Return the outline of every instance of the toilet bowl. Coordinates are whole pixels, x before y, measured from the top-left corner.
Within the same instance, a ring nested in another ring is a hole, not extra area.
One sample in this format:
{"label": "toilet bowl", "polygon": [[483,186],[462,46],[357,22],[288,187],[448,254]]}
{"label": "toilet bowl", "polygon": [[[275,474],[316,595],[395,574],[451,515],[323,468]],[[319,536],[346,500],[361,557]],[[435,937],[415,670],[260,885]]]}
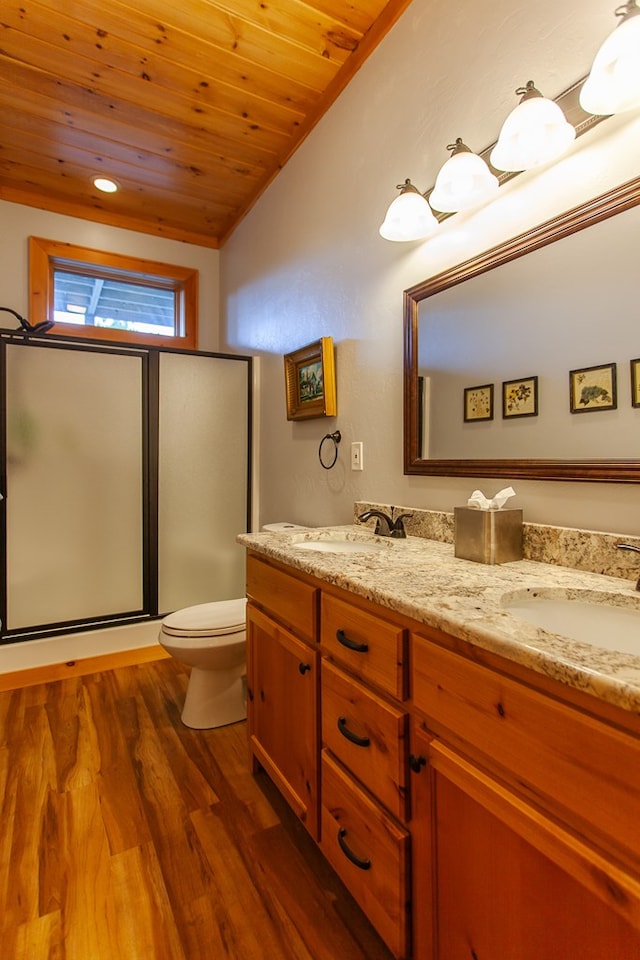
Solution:
{"label": "toilet bowl", "polygon": [[182,609],[168,615],[162,621],[158,639],[161,646],[178,661],[192,667],[181,718],[186,726],[197,729],[213,728],[246,719],[246,598],[200,604]]}

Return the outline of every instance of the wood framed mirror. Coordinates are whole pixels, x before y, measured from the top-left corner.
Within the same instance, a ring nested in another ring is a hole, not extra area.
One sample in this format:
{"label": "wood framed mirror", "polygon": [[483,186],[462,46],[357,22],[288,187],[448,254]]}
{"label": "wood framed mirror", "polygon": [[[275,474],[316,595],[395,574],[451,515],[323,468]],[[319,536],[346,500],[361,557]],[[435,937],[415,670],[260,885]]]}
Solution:
{"label": "wood framed mirror", "polygon": [[[637,240],[640,230],[640,176],[404,291],[404,472],[411,475],[492,477],[582,481],[640,482],[640,409],[633,404],[633,361],[640,357],[640,325],[638,321]],[[587,390],[583,407],[570,405],[570,386],[583,369],[603,365],[617,372],[615,397],[599,404]],[[463,412],[471,388],[491,385],[496,406],[491,416],[466,417]],[[516,416],[505,397],[517,383],[529,384],[536,380],[535,414]]]}

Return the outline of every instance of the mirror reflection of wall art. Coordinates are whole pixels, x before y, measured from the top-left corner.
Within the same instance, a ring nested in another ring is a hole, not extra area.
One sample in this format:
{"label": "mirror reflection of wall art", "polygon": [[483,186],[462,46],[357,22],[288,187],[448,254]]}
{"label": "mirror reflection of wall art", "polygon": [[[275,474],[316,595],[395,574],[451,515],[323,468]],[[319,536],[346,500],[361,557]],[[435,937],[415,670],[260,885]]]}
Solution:
{"label": "mirror reflection of wall art", "polygon": [[469,387],[464,389],[464,422],[470,422],[493,420],[494,384],[486,384],[484,385]]}
{"label": "mirror reflection of wall art", "polygon": [[330,336],[323,338],[284,356],[287,420],[301,420],[322,417],[336,416],[337,409],[333,339]]}
{"label": "mirror reflection of wall art", "polygon": [[616,374],[616,363],[609,363],[601,365],[570,371],[570,408],[572,413],[579,413],[600,410],[607,410],[616,409],[617,405]]}
{"label": "mirror reflection of wall art", "polygon": [[538,376],[523,378],[503,382],[503,418],[514,418],[538,416]]}
{"label": "mirror reflection of wall art", "polygon": [[631,387],[632,407],[640,407],[640,358],[630,360],[631,372]]}

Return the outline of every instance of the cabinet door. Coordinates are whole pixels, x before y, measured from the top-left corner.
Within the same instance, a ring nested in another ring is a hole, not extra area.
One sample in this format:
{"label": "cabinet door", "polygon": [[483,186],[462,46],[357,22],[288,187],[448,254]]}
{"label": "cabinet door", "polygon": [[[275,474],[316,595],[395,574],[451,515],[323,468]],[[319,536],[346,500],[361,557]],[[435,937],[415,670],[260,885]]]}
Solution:
{"label": "cabinet door", "polygon": [[318,744],[319,724],[318,717],[319,655],[315,649],[302,642],[249,603],[247,609],[248,675],[248,703],[250,750],[255,761],[262,765],[314,839],[318,840]]}
{"label": "cabinet door", "polygon": [[[420,726],[416,720],[412,720],[409,763],[410,769],[412,868],[412,918],[413,960],[434,960],[434,927],[433,914],[434,910],[432,810],[432,779],[427,761],[431,738]],[[460,960],[468,960],[468,956]]]}
{"label": "cabinet door", "polygon": [[571,960],[640,960],[640,931],[637,925],[637,885],[630,877],[626,881],[596,853],[441,744],[434,740],[429,748],[433,792],[437,945],[437,960]]}
{"label": "cabinet door", "polygon": [[447,729],[447,738],[452,735],[494,769],[501,768],[506,779],[534,803],[540,802],[563,822],[570,823],[577,834],[590,836],[638,875],[640,862],[640,740],[636,737],[442,647],[415,633],[412,638],[412,696],[414,706],[429,718],[433,729]]}

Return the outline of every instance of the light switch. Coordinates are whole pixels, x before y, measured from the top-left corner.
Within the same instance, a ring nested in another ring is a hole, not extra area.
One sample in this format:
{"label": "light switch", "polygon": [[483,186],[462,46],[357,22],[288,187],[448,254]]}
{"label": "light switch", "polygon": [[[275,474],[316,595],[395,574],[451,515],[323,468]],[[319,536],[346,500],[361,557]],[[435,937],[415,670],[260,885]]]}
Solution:
{"label": "light switch", "polygon": [[351,442],[351,469],[354,471],[363,471],[363,442]]}

